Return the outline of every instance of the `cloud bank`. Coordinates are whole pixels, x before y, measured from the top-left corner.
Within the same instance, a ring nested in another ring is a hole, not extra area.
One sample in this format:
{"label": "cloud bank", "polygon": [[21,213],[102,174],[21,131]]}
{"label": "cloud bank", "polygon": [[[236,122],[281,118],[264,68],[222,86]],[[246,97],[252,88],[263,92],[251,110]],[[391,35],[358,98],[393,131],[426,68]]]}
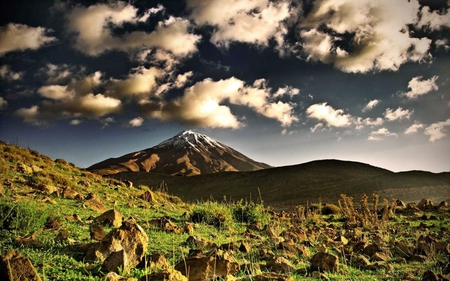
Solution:
{"label": "cloud bank", "polygon": [[8,25],[0,27],[0,57],[6,53],[15,51],[36,50],[52,42],[56,41],[56,38],[46,35],[51,31],[43,27],[32,27],[22,24],[13,23],[9,23]]}

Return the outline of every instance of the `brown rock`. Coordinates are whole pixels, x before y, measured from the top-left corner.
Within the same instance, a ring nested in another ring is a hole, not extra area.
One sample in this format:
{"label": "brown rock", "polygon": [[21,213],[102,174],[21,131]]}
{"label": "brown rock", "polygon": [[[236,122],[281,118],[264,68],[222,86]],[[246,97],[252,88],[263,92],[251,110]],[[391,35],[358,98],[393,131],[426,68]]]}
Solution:
{"label": "brown rock", "polygon": [[310,256],[310,252],[308,248],[304,245],[301,245],[296,243],[291,240],[289,240],[279,243],[277,248],[281,250],[284,250],[284,253],[289,255],[289,253],[295,256],[299,256],[308,257]]}
{"label": "brown rock", "polygon": [[[166,270],[141,277],[138,281],[189,281],[186,277],[182,275],[182,273],[176,270],[172,269],[166,269]],[[190,281],[195,280],[190,278]]]}
{"label": "brown rock", "polygon": [[359,241],[361,242],[357,242],[353,247],[353,252],[357,253],[362,252],[363,252],[365,248],[369,245],[369,243],[365,241]]}
{"label": "brown rock", "polygon": [[62,196],[64,198],[71,199],[75,199],[79,194],[79,193],[75,191],[75,190],[70,187],[66,187],[63,191]]}
{"label": "brown rock", "polygon": [[95,194],[91,193],[86,197],[86,202],[85,200],[84,204],[90,207],[95,211],[103,213],[107,211],[106,207],[105,207],[101,201]]}
{"label": "brown rock", "polygon": [[356,265],[358,267],[363,269],[367,269],[371,264],[371,263],[364,255],[360,254],[356,256],[353,256],[352,259],[352,264]]}
{"label": "brown rock", "polygon": [[44,170],[38,166],[34,164],[31,166],[31,168],[33,172],[34,173],[38,173]]}
{"label": "brown rock", "polygon": [[229,275],[233,275],[237,273],[240,269],[239,265],[233,256],[228,252],[223,252],[221,250],[217,251],[213,251],[205,257],[197,258],[189,258],[181,262],[175,266],[175,269],[181,272],[185,276],[187,276],[187,272],[189,272],[189,281],[203,281],[212,280],[216,278],[224,278]]}
{"label": "brown rock", "polygon": [[282,274],[278,274],[271,272],[270,273],[266,273],[259,275],[253,277],[253,280],[258,281],[293,281],[294,279],[290,276]]}
{"label": "brown rock", "polygon": [[138,279],[134,278],[126,278],[121,276],[114,272],[110,272],[105,276],[104,280],[107,281],[138,281]]}
{"label": "brown rock", "polygon": [[282,257],[274,257],[274,258],[268,261],[266,265],[266,266],[270,271],[280,273],[293,273],[295,270],[290,261]]}
{"label": "brown rock", "polygon": [[33,173],[33,169],[30,167],[22,163],[18,163],[17,166],[16,171],[20,173],[27,174],[31,174]]}
{"label": "brown rock", "polygon": [[263,233],[270,238],[274,238],[278,237],[278,236],[271,226],[270,225],[266,225],[263,230]]}
{"label": "brown rock", "polygon": [[424,273],[422,277],[422,281],[440,281],[440,279],[433,271],[429,270],[425,272]]}
{"label": "brown rock", "polygon": [[374,252],[374,256],[373,254],[371,258],[373,261],[386,261],[390,260],[390,257],[384,253],[380,252],[376,252],[375,254]]}
{"label": "brown rock", "polygon": [[39,184],[36,186],[34,186],[34,189],[37,190],[42,193],[49,195],[58,192],[58,188],[52,185],[46,184]]}
{"label": "brown rock", "polygon": [[413,255],[413,251],[412,247],[407,246],[405,243],[401,242],[396,242],[394,245],[394,252],[399,256],[403,258],[408,258]]}
{"label": "brown rock", "polygon": [[75,222],[82,222],[82,221],[81,217],[77,214],[74,214],[69,216],[66,218],[70,221]]}
{"label": "brown rock", "polygon": [[337,271],[338,265],[338,257],[332,254],[323,252],[318,252],[312,257],[311,262],[311,269],[314,271],[329,271],[333,272]]}
{"label": "brown rock", "polygon": [[[118,268],[121,267],[125,273],[128,273],[130,268],[140,263],[146,251],[148,243],[148,238],[145,232],[134,220],[130,219],[123,222],[120,228],[112,230],[101,242],[95,244],[89,248],[85,258],[86,262],[92,263],[96,260],[104,261],[108,259],[108,263],[103,266],[109,270],[106,271],[112,271],[117,272]],[[110,258],[108,257],[114,255]]]}
{"label": "brown rock", "polygon": [[57,242],[64,241],[68,241],[69,237],[69,232],[65,230],[61,230],[57,233],[59,234],[55,237],[55,241]]}
{"label": "brown rock", "polygon": [[149,268],[153,271],[163,269],[169,269],[171,266],[169,262],[165,257],[164,255],[157,253],[155,253],[148,257],[147,260],[148,268]]}
{"label": "brown rock", "polygon": [[317,279],[328,280],[330,279],[324,274],[320,272],[316,271],[315,271],[313,272],[312,273],[312,277]]}
{"label": "brown rock", "polygon": [[25,246],[39,248],[43,248],[44,246],[45,245],[34,238],[24,237],[18,237],[13,240],[20,246]]}
{"label": "brown rock", "polygon": [[11,281],[17,281],[21,280],[32,281],[42,281],[29,259],[24,256],[20,253],[13,250],[9,251],[0,257],[0,280]]}
{"label": "brown rock", "polygon": [[217,247],[217,244],[215,243],[198,236],[189,236],[186,241],[186,243],[194,245],[195,247],[202,248],[210,248]]}
{"label": "brown rock", "polygon": [[52,217],[54,216],[49,216],[46,221],[45,225],[44,226],[45,229],[56,230],[54,231],[59,230],[62,225],[62,223],[60,219],[58,218]]}
{"label": "brown rock", "polygon": [[378,252],[382,252],[383,251],[382,247],[378,244],[377,243],[373,243],[364,248],[363,253],[369,256],[373,256],[374,254]]}
{"label": "brown rock", "polygon": [[90,238],[94,240],[99,241],[103,240],[103,239],[106,235],[106,234],[102,226],[93,224],[91,224],[90,227]]}
{"label": "brown rock", "polygon": [[227,251],[238,251],[239,249],[239,248],[235,242],[231,242],[229,243],[223,244],[219,246],[219,249]]}
{"label": "brown rock", "polygon": [[417,206],[420,210],[432,210],[434,208],[433,203],[431,199],[422,199]]}
{"label": "brown rock", "polygon": [[122,223],[123,217],[121,213],[117,210],[113,209],[105,212],[99,216],[95,218],[94,217],[94,222],[104,225],[112,226],[116,227],[120,227]]}
{"label": "brown rock", "polygon": [[192,223],[186,222],[185,222],[183,226],[183,231],[184,233],[188,233],[189,235],[193,235],[194,233],[194,228]]}
{"label": "brown rock", "polygon": [[240,246],[239,249],[240,252],[245,253],[250,253],[251,249],[251,246],[247,243],[243,241]]}
{"label": "brown rock", "polygon": [[410,259],[410,261],[424,262],[427,261],[427,257],[422,255],[413,255]]}

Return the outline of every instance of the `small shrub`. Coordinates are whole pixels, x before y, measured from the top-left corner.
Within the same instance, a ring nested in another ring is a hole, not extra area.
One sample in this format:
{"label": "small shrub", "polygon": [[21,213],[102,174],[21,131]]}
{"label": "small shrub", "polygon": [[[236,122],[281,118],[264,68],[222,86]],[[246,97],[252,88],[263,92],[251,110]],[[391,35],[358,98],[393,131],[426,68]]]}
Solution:
{"label": "small shrub", "polygon": [[195,223],[205,223],[209,225],[212,225],[216,227],[226,227],[230,226],[233,220],[232,212],[231,208],[225,205],[214,202],[208,201],[208,202],[196,204],[192,213],[190,217],[190,220]]}
{"label": "small shrub", "polygon": [[324,215],[329,215],[334,214],[332,215],[338,214],[342,211],[341,210],[338,205],[332,204],[325,204],[327,205],[323,206],[321,210],[323,216]]}
{"label": "small shrub", "polygon": [[233,211],[233,219],[238,222],[248,223],[252,223],[259,222],[263,225],[267,224],[270,218],[270,216],[262,204],[257,204],[253,202],[249,203],[245,203],[241,200],[232,207]]}
{"label": "small shrub", "polygon": [[39,230],[43,227],[45,223],[48,216],[49,210],[41,211],[37,206],[35,202],[30,201],[26,202],[21,202],[14,204],[7,202],[0,202],[0,212],[3,216],[0,216],[0,228],[11,231],[17,231],[24,234]]}

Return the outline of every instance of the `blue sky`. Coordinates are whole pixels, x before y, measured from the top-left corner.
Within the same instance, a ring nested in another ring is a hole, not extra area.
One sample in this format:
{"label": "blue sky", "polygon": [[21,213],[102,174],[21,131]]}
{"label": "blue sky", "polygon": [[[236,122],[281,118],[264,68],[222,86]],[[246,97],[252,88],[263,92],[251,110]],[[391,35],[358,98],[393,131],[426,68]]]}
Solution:
{"label": "blue sky", "polygon": [[107,158],[151,147],[185,129],[207,134],[256,160],[275,166],[291,165],[319,159],[338,159],[358,161],[397,171],[409,170],[450,171],[449,135],[450,121],[450,3],[446,1],[388,0],[318,0],[314,1],[284,0],[235,0],[137,1],[12,1],[2,5],[0,32],[0,139],[37,150],[54,158],[64,158],[84,168]]}

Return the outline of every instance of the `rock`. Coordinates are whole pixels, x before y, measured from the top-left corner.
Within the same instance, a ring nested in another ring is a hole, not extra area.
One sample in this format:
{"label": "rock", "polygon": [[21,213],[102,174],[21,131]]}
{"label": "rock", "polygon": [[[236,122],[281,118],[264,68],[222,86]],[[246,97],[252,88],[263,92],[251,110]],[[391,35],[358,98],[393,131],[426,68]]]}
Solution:
{"label": "rock", "polygon": [[0,183],[0,197],[4,197],[5,195],[5,190],[3,184]]}
{"label": "rock", "polygon": [[147,266],[149,269],[153,271],[163,269],[169,269],[171,266],[169,262],[165,257],[164,255],[157,253],[155,253],[148,257],[147,258]]}
{"label": "rock", "polygon": [[394,247],[394,252],[399,256],[403,258],[408,258],[413,255],[413,251],[412,247],[407,246],[405,243],[401,242],[395,242]]}
{"label": "rock", "polygon": [[38,166],[33,164],[31,167],[31,168],[33,172],[34,173],[38,173],[43,171],[43,169]]}
{"label": "rock", "polygon": [[74,214],[69,216],[66,218],[70,221],[75,222],[82,222],[82,221],[81,217],[77,214]]}
{"label": "rock", "polygon": [[154,202],[156,197],[155,196],[153,192],[149,190],[146,191],[138,197],[145,201],[150,202]]}
{"label": "rock", "polygon": [[270,238],[274,238],[278,237],[278,236],[270,225],[266,225],[263,230],[263,233]]}
{"label": "rock", "polygon": [[434,208],[433,203],[431,199],[422,199],[417,206],[418,209],[419,207],[419,209],[424,211],[427,210],[432,210]]}
{"label": "rock", "polygon": [[305,231],[301,229],[295,228],[293,229],[283,231],[280,235],[281,236],[285,239],[291,239],[295,241],[300,243],[304,241],[307,241],[307,235]]}
{"label": "rock", "polygon": [[106,234],[102,226],[93,224],[91,224],[90,227],[90,238],[97,241],[102,241]]}
{"label": "rock", "polygon": [[101,242],[95,244],[89,248],[85,258],[85,262],[93,263],[94,261],[99,260],[103,262],[109,261],[101,267],[109,270],[106,271],[112,271],[117,272],[119,267],[122,267],[123,272],[128,273],[131,267],[138,265],[141,261],[146,251],[148,243],[148,238],[144,230],[132,219],[123,222],[120,228],[112,230]]}
{"label": "rock", "polygon": [[114,272],[109,272],[105,277],[103,280],[106,281],[138,281],[138,279],[134,278],[126,278],[121,276]]}
{"label": "rock", "polygon": [[328,280],[330,279],[325,275],[324,274],[317,271],[313,271],[315,272],[312,272],[312,277],[317,279]]}
{"label": "rock", "polygon": [[427,261],[427,257],[422,255],[413,255],[410,259],[410,261],[424,262]]}
{"label": "rock", "polygon": [[40,191],[40,192],[48,195],[59,192],[58,191],[58,188],[52,185],[46,184],[37,184],[39,185],[32,187],[36,190]]}
{"label": "rock", "polygon": [[352,264],[356,265],[358,268],[367,269],[371,264],[371,263],[364,255],[360,254],[356,256],[353,256],[352,259]]}
{"label": "rock", "polygon": [[224,252],[220,250],[216,250],[218,251],[213,251],[204,257],[196,258],[191,257],[181,262],[175,266],[175,269],[181,272],[184,276],[188,276],[190,281],[203,281],[212,280],[216,278],[224,278],[229,275],[233,275],[237,273],[240,269],[239,265],[233,256],[228,252]]}
{"label": "rock", "polygon": [[52,217],[54,216],[49,216],[46,221],[45,225],[44,226],[45,229],[54,230],[59,230],[62,225],[62,223],[60,219],[58,218]]}
{"label": "rock", "polygon": [[183,226],[183,231],[184,233],[188,233],[189,235],[193,235],[194,233],[194,229],[193,224],[189,222],[185,222]]}
{"label": "rock", "polygon": [[243,241],[240,246],[239,249],[240,252],[245,253],[250,253],[251,249],[251,246],[247,243]]}
{"label": "rock", "polygon": [[194,245],[195,247],[202,248],[210,248],[217,247],[217,244],[215,243],[198,236],[189,236],[186,241],[186,243]]}
{"label": "rock", "polygon": [[69,239],[69,232],[65,230],[60,230],[58,234],[55,238],[55,242],[61,242],[68,241]]}
{"label": "rock", "polygon": [[62,193],[62,197],[68,199],[75,199],[79,194],[79,193],[75,191],[75,190],[70,187],[66,187],[66,189],[65,187]]}
{"label": "rock", "polygon": [[369,246],[369,243],[365,241],[359,241],[361,242],[357,242],[353,247],[353,252],[356,253],[363,252],[366,247]]}
{"label": "rock", "polygon": [[332,254],[323,252],[318,252],[312,257],[311,262],[311,269],[314,271],[329,271],[333,272],[337,271],[338,265],[338,257]]}
{"label": "rock", "polygon": [[161,218],[156,218],[149,221],[150,227],[159,229],[165,231],[169,233],[174,233],[178,234],[183,232],[183,229],[174,224],[169,218],[165,217],[159,217]]}
{"label": "rock", "polygon": [[[166,269],[166,270],[141,277],[138,281],[189,281],[186,277],[182,275],[182,273],[176,270],[172,269]],[[195,280],[190,278],[190,281]]]}
{"label": "rock", "polygon": [[21,280],[32,281],[42,281],[29,259],[24,256],[20,253],[14,250],[4,253],[0,258],[0,280],[9,281],[17,281]]}
{"label": "rock", "polygon": [[123,180],[125,181],[121,181],[125,184],[126,187],[131,188],[133,187],[133,182],[132,182],[128,180]]}
{"label": "rock", "polygon": [[241,266],[241,270],[242,270],[244,274],[252,276],[260,274],[262,274],[262,272],[259,264],[255,263],[246,263],[242,265]]}
{"label": "rock", "polygon": [[238,251],[239,249],[239,248],[235,242],[231,242],[229,243],[223,244],[219,246],[219,249],[227,251]]}
{"label": "rock", "polygon": [[424,273],[422,277],[422,281],[440,281],[440,279],[433,271],[429,270],[425,272]]}
{"label": "rock", "polygon": [[40,242],[33,237],[18,237],[13,240],[20,246],[25,246],[39,248],[43,248],[44,246],[44,244]]}
{"label": "rock", "polygon": [[398,209],[399,208],[403,209],[407,207],[407,205],[401,200],[397,199],[396,201],[396,205]]}
{"label": "rock", "polygon": [[274,257],[273,259],[269,260],[266,264],[266,269],[267,267],[270,271],[280,273],[293,273],[295,270],[293,266],[290,261],[282,257]]}
{"label": "rock", "polygon": [[86,202],[85,200],[84,204],[90,207],[95,211],[103,213],[107,211],[106,207],[105,207],[101,201],[95,194],[91,193],[86,197]]}
{"label": "rock", "polygon": [[113,209],[105,212],[99,216],[95,218],[94,217],[94,222],[104,225],[118,227],[120,227],[122,223],[123,217],[121,213],[117,210]]}
{"label": "rock", "polygon": [[41,199],[39,200],[44,203],[48,203],[53,205],[57,205],[57,202],[54,200],[48,197],[44,197]]}
{"label": "rock", "polygon": [[390,258],[390,257],[384,253],[380,252],[376,252],[375,254],[374,252],[374,256],[373,254],[371,258],[373,261],[385,261],[385,262],[391,259]]}
{"label": "rock", "polygon": [[56,164],[67,165],[69,164],[66,160],[62,159],[55,159],[54,161]]}
{"label": "rock", "polygon": [[26,165],[22,163],[17,163],[17,166],[16,171],[20,173],[27,174],[31,174],[33,173],[33,169],[29,166]]}
{"label": "rock", "polygon": [[290,276],[282,274],[275,274],[277,273],[269,272],[271,273],[266,273],[259,275],[253,277],[252,280],[259,281],[293,281],[294,279]]}
{"label": "rock", "polygon": [[373,244],[370,244],[366,247],[364,248],[363,253],[369,256],[373,256],[374,254],[378,252],[382,252],[383,251],[381,246],[380,245],[376,243],[371,243]]}
{"label": "rock", "polygon": [[284,251],[284,254],[291,254],[295,256],[299,256],[308,257],[310,256],[310,252],[309,249],[305,245],[301,245],[296,243],[291,240],[289,240],[279,243],[277,248]]}

